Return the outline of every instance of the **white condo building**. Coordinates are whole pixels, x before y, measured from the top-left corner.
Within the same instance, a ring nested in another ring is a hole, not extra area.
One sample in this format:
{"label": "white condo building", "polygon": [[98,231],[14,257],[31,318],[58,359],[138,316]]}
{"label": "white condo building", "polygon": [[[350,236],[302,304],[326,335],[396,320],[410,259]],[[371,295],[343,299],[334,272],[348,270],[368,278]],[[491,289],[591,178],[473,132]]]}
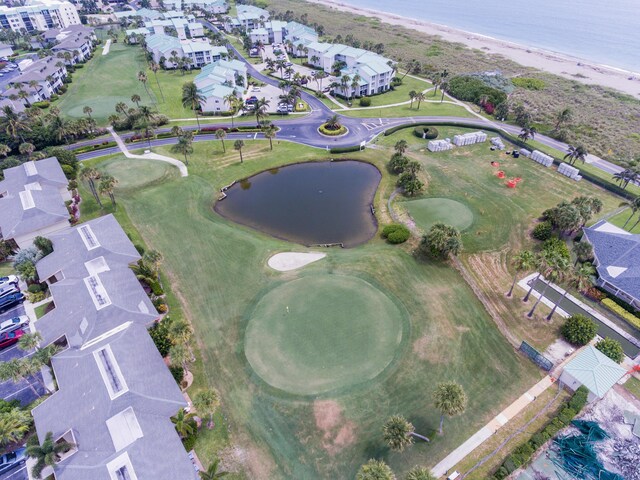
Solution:
{"label": "white condo building", "polygon": [[37,31],[44,31],[55,28],[64,28],[73,25],[79,25],[81,22],[76,7],[71,3],[66,1],[50,0],[39,0],[37,1],[30,1],[24,6],[8,7],[4,5],[0,5],[0,28],[5,29],[10,29],[16,32],[25,31],[29,33]]}

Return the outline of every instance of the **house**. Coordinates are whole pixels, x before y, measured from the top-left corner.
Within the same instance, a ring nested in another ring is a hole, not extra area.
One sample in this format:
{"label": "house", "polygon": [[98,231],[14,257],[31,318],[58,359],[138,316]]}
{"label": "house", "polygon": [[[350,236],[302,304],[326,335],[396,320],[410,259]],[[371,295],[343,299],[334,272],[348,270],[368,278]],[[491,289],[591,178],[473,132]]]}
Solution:
{"label": "house", "polygon": [[610,389],[626,374],[626,370],[601,352],[592,345],[588,345],[573,359],[565,366],[559,380],[574,391],[582,385],[583,385],[589,390],[588,401],[592,401],[598,398],[603,398]]}
{"label": "house", "polygon": [[[56,93],[63,83],[67,75],[67,70],[62,60],[53,56],[49,56],[35,61],[27,60],[20,62],[19,66],[21,70],[21,74],[10,80],[8,89],[1,92],[0,96],[6,99],[12,99],[23,104],[23,106],[27,106],[35,102],[46,100]],[[26,99],[20,99],[17,98],[21,88],[27,93]],[[32,81],[36,82],[37,86],[29,86]]]}
{"label": "house", "polygon": [[5,179],[0,182],[0,238],[7,240],[12,240],[21,248],[30,247],[35,236],[47,236],[68,228],[69,213],[65,204],[65,200],[71,197],[67,189],[68,182],[56,158],[51,157],[37,162],[27,162],[21,165],[4,170]]}
{"label": "house", "polygon": [[[342,97],[356,97],[381,93],[389,90],[391,86],[391,81],[395,70],[393,66],[392,61],[373,52],[340,44],[334,44],[318,42],[312,42],[306,46],[308,61],[311,65],[322,69],[329,74],[338,69],[340,76],[350,79],[338,89]],[[354,77],[360,81],[353,82]]]}
{"label": "house", "polygon": [[54,28],[63,28],[73,25],[80,25],[81,23],[76,7],[68,1],[46,0],[31,1],[29,5],[9,7],[5,5],[0,5],[0,28],[17,32],[25,31],[29,33],[48,30]]}
{"label": "house", "polygon": [[163,14],[159,11],[145,8],[142,8],[138,10],[127,10],[119,12],[114,12],[113,15],[119,20],[123,18],[127,18],[140,17],[144,21],[159,19],[163,18]]}
{"label": "house", "polygon": [[303,53],[296,50],[299,45],[306,47],[310,44],[318,41],[318,35],[314,29],[298,22],[288,22],[284,29],[284,36],[283,41],[290,42],[294,47],[294,53]]}
{"label": "house", "polygon": [[7,58],[14,54],[12,46],[7,44],[0,44],[0,58]]}
{"label": "house", "polygon": [[248,33],[252,44],[260,42],[264,45],[275,43],[282,43],[284,36],[287,23],[280,21],[268,21],[264,22],[264,26],[250,30]]}
{"label": "house", "polygon": [[70,65],[85,61],[90,57],[97,39],[92,28],[81,25],[75,25],[64,29],[54,29],[46,32],[44,38],[49,43],[54,43],[51,47],[52,52],[57,56],[61,53],[63,56],[67,52],[71,55],[70,59],[65,62]]}
{"label": "house", "polygon": [[69,348],[54,356],[51,362],[58,390],[32,411],[38,438],[42,443],[48,432],[52,432],[54,441],[65,440],[73,444],[73,448],[62,454],[52,472],[56,480],[177,480],[194,480],[198,478],[195,468],[187,454],[170,419],[178,410],[187,406],[181,392],[145,328],[138,325],[130,325],[120,331],[86,348]]}
{"label": "house", "polygon": [[597,285],[640,310],[640,235],[631,233],[602,220],[590,227],[585,227],[583,241],[589,242],[593,246],[594,264],[598,273]]}
{"label": "house", "polygon": [[212,46],[207,39],[195,40],[181,40],[175,37],[164,34],[151,34],[146,38],[147,49],[152,55],[155,62],[168,69],[177,68],[179,64],[171,60],[174,56],[174,52],[177,58],[189,58],[192,62],[190,66],[199,68],[228,55],[227,47]]}
{"label": "house", "polygon": [[225,98],[232,94],[237,94],[240,98],[247,85],[247,70],[246,66],[242,61],[235,60],[220,60],[212,63],[204,67],[199,75],[195,77],[194,82],[198,88],[199,93],[206,99],[201,106],[203,112],[220,112],[229,110],[229,106]]}
{"label": "house", "polygon": [[264,9],[250,5],[237,5],[237,15],[234,20],[230,22],[229,29],[235,27],[239,27],[246,31],[261,27],[265,22],[269,19],[270,15],[268,11]]}
{"label": "house", "polygon": [[206,12],[214,14],[220,14],[225,13],[229,10],[229,6],[227,0],[182,0],[182,9],[199,9]]}

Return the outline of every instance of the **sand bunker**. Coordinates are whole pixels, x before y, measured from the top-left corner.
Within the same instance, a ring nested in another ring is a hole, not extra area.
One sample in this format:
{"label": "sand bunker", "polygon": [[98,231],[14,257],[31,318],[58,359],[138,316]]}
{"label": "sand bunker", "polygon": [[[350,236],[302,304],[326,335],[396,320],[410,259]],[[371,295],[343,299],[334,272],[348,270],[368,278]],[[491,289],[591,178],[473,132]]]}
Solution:
{"label": "sand bunker", "polygon": [[274,255],[268,259],[268,265],[275,270],[283,272],[297,269],[326,257],[326,254],[313,252],[309,253],[283,252]]}

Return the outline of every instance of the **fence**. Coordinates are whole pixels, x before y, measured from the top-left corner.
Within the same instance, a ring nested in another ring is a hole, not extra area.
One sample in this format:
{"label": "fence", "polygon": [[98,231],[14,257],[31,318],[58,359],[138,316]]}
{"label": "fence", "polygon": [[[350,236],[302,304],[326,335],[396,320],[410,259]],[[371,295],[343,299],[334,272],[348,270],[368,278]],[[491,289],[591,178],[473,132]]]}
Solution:
{"label": "fence", "polygon": [[535,363],[541,368],[546,371],[550,371],[553,367],[553,363],[525,341],[522,341],[519,350],[531,359]]}

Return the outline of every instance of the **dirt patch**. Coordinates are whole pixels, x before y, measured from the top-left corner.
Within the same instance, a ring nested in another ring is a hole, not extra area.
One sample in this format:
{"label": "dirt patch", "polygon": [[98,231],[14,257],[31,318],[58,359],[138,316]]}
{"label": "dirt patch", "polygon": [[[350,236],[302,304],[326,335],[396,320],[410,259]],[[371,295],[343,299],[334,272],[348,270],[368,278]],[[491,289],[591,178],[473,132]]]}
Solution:
{"label": "dirt patch", "polygon": [[354,443],[356,439],[354,423],[345,419],[342,413],[342,409],[338,402],[331,400],[319,400],[314,402],[313,409],[316,426],[322,433],[323,442],[322,447],[331,455],[336,455],[344,448]]}
{"label": "dirt patch", "polygon": [[413,350],[417,357],[430,363],[446,363],[447,359],[446,355],[442,354],[445,352],[440,352],[438,346],[442,342],[438,342],[435,336],[426,335],[416,340],[413,345]]}

